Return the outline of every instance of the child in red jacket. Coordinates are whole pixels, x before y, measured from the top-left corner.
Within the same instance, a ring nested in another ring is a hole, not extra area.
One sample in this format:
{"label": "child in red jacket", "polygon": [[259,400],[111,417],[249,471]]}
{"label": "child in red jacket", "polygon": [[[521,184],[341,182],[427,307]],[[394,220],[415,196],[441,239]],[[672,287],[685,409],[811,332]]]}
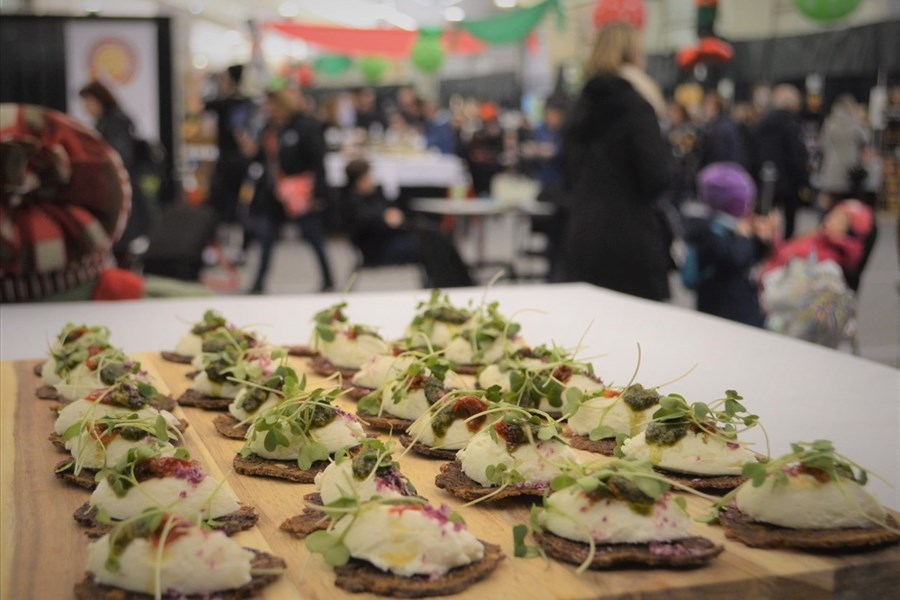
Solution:
{"label": "child in red jacket", "polygon": [[863,241],[873,226],[873,216],[870,208],[858,200],[845,200],[837,205],[827,214],[820,227],[810,234],[800,236],[776,246],[775,250],[765,264],[764,273],[785,265],[793,258],[807,258],[814,254],[817,261],[833,260],[840,267],[846,278],[858,270],[863,254]]}

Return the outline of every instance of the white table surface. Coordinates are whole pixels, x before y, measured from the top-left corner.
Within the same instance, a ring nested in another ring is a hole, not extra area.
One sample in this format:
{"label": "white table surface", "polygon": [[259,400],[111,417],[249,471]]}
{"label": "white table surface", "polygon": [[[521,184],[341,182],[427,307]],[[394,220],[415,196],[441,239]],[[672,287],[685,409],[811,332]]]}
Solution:
{"label": "white table surface", "polygon": [[[465,165],[459,157],[452,155],[425,152],[417,154],[396,154],[370,153],[365,158],[371,163],[373,176],[376,182],[381,186],[385,196],[392,199],[397,197],[401,187],[449,187],[468,183],[468,174]],[[345,170],[348,160],[346,155],[337,152],[326,154],[325,165],[327,181],[333,187],[341,187],[347,184]]]}
{"label": "white table surface", "polygon": [[[553,341],[570,348],[583,341],[582,358],[591,358],[598,373],[608,382],[626,384],[635,366],[638,342],[644,351],[638,380],[647,387],[676,379],[696,365],[692,373],[664,390],[682,393],[689,401],[718,399],[727,388],[740,391],[749,410],[759,414],[771,440],[773,454],[785,453],[793,440],[832,439],[839,450],[889,481],[891,486],[871,476],[869,488],[887,505],[900,510],[900,370],[820,347],[668,305],[641,300],[582,284],[495,287],[488,298],[500,301],[502,311],[517,318],[527,341],[534,344]],[[216,308],[238,325],[256,328],[277,343],[303,342],[309,337],[312,314],[339,299],[338,295],[281,296],[0,306],[0,359],[5,360],[33,359],[45,355],[48,342],[68,321],[109,325],[114,342],[130,352],[170,349],[207,307]],[[378,325],[386,337],[399,337],[419,301],[427,298],[428,291],[349,294],[347,312],[352,321]],[[481,300],[484,291],[470,288],[450,292],[454,301]],[[747,437],[765,450],[760,433]]]}

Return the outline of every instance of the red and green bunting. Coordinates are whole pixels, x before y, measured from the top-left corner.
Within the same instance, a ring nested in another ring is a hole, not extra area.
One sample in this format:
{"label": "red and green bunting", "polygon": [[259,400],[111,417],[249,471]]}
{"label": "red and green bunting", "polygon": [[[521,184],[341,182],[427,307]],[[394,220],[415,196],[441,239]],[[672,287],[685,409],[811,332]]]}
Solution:
{"label": "red and green bunting", "polygon": [[298,38],[330,52],[315,59],[311,66],[318,75],[328,77],[340,76],[345,73],[356,63],[363,77],[370,83],[377,83],[386,73],[389,60],[410,60],[416,68],[426,73],[435,73],[440,70],[448,53],[466,55],[476,54],[485,51],[485,44],[498,45],[524,42],[550,10],[555,11],[558,27],[564,27],[564,16],[559,0],[545,0],[529,8],[513,10],[492,18],[459,22],[451,29],[423,29],[417,32],[398,29],[363,29],[282,22],[268,23],[265,27],[288,37]]}

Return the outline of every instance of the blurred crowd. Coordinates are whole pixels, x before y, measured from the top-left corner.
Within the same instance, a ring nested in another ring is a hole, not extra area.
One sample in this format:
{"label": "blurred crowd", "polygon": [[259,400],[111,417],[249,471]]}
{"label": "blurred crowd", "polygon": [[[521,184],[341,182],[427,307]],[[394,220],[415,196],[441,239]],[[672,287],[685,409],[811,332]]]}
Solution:
{"label": "blurred crowd", "polygon": [[[377,90],[369,88],[311,94],[289,84],[267,90],[261,99],[242,94],[243,67],[236,65],[218,74],[201,109],[215,125],[217,153],[205,203],[213,209],[219,242],[237,263],[252,244],[260,245],[260,259],[250,292],[264,293],[272,256],[285,225],[296,226],[317,257],[320,290],[334,290],[335,281],[325,242],[328,231],[339,227],[358,249],[365,264],[421,263],[427,285],[464,285],[473,283],[451,239],[443,231],[411,219],[405,205],[383,195],[368,158],[377,153],[456,155],[468,169],[469,189],[447,191],[445,195],[490,196],[496,175],[508,172],[533,179],[541,190],[536,198],[556,208],[552,216],[534,219],[532,229],[547,238],[548,281],[583,281],[656,301],[670,298],[670,274],[677,269],[685,286],[696,292],[699,310],[752,325],[788,328],[793,317],[784,313],[821,303],[820,313],[853,315],[853,300],[878,233],[873,213],[883,189],[897,193],[900,158],[900,86],[889,89],[883,111],[876,115],[851,95],[840,95],[826,106],[820,93],[802,93],[792,85],[757,86],[751,102],[737,102],[711,88],[691,102],[667,100],[645,70],[638,31],[616,22],[600,28],[584,70],[584,84],[577,97],[555,94],[528,111],[455,95],[442,104],[408,86]],[[140,180],[140,145],[127,112],[101,83],[91,82],[80,93],[98,131],[119,154],[133,180]],[[151,229],[157,218],[137,186],[126,235],[115,248],[124,265],[133,242]],[[344,189],[330,189],[324,165],[329,151],[346,156]],[[797,232],[797,213],[802,207],[818,212],[821,224],[813,231]],[[192,236],[171,222],[172,243]]]}

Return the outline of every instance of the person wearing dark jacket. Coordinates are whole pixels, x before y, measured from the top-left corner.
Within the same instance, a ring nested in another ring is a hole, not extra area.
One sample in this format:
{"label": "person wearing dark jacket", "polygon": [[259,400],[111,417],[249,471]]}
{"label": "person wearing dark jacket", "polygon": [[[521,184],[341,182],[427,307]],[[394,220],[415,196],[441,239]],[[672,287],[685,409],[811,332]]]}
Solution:
{"label": "person wearing dark jacket", "polygon": [[784,213],[784,236],[786,240],[794,234],[796,213],[800,205],[801,190],[808,186],[808,154],[803,141],[803,135],[798,115],[800,107],[800,93],[791,85],[779,85],[772,91],[773,110],[764,117],[759,126],[757,138],[758,143],[760,166],[768,162],[775,166],[776,176],[773,197],[775,206],[781,207]]}
{"label": "person wearing dark jacket", "polygon": [[[255,158],[262,168],[250,207],[249,228],[261,246],[261,258],[251,293],[263,293],[273,250],[278,239],[280,228],[284,222],[294,222],[299,226],[304,239],[314,250],[319,266],[321,278],[320,290],[327,291],[333,289],[334,283],[325,247],[324,226],[321,211],[328,196],[324,166],[325,144],[321,124],[315,119],[296,109],[285,92],[267,92],[265,109],[269,119],[261,134],[261,140],[257,143],[244,134],[239,140],[245,155]],[[312,176],[312,187],[301,202],[302,208],[291,215],[291,199],[284,197],[286,187],[282,185],[284,179],[302,175]]]}
{"label": "person wearing dark jacket", "polygon": [[239,148],[238,138],[246,133],[251,127],[251,122],[256,109],[254,102],[241,94],[240,87],[243,71],[243,65],[232,65],[218,76],[219,96],[204,103],[204,111],[216,114],[217,121],[217,143],[218,155],[210,182],[209,201],[221,224],[231,224],[236,221],[240,189],[244,181],[249,163]]}
{"label": "person wearing dark jacket", "polygon": [[344,200],[344,219],[347,224],[351,241],[362,253],[367,264],[403,264],[421,262],[421,257],[417,240],[413,232],[403,227],[405,223],[405,216],[403,212],[385,199],[372,176],[370,164],[364,160],[359,159],[349,162],[346,168],[347,184]]}
{"label": "person wearing dark jacket", "polygon": [[[737,163],[713,163],[699,172],[697,179],[698,198],[711,210],[708,218],[693,220],[686,223],[685,240],[688,250],[682,278],[687,286],[697,290],[697,311],[758,327],[763,327],[764,318],[759,304],[757,286],[751,281],[750,270],[764,259],[769,252],[775,223],[768,217],[752,217],[751,212],[756,193],[754,182],[747,172]],[[689,283],[687,271],[694,271],[690,276],[695,280]]]}
{"label": "person wearing dark jacket", "polygon": [[725,112],[723,98],[718,93],[709,92],[704,99],[704,109],[707,122],[701,133],[700,144],[700,168],[716,162],[729,162],[744,163],[744,158],[741,151],[741,141],[739,131],[736,125]]}
{"label": "person wearing dark jacket", "polygon": [[[569,213],[563,237],[563,267],[566,280],[587,282],[621,292],[654,300],[669,298],[668,272],[670,261],[666,228],[655,202],[668,187],[671,178],[668,147],[661,135],[656,113],[647,98],[653,97],[646,90],[656,88],[638,67],[642,62],[639,35],[632,27],[622,24],[610,24],[599,30],[587,71],[589,78],[571,114],[563,139],[563,175]],[[666,110],[660,96],[660,111]]]}
{"label": "person wearing dark jacket", "polygon": [[396,265],[420,263],[426,272],[425,284],[430,287],[457,287],[474,285],[468,270],[451,241],[439,230],[420,224],[413,226],[408,222],[403,212],[384,198],[372,175],[371,165],[365,160],[359,159],[349,162],[346,168],[347,185],[343,198],[342,214],[352,243],[362,252],[365,265]]}
{"label": "person wearing dark jacket", "polygon": [[114,246],[114,252],[117,260],[122,268],[127,268],[131,259],[128,249],[131,242],[137,238],[148,233],[153,221],[151,208],[138,183],[138,176],[137,138],[133,121],[122,109],[116,98],[106,86],[96,80],[82,87],[79,93],[85,109],[95,120],[95,128],[105,142],[117,152],[131,181],[131,209],[125,230]]}

